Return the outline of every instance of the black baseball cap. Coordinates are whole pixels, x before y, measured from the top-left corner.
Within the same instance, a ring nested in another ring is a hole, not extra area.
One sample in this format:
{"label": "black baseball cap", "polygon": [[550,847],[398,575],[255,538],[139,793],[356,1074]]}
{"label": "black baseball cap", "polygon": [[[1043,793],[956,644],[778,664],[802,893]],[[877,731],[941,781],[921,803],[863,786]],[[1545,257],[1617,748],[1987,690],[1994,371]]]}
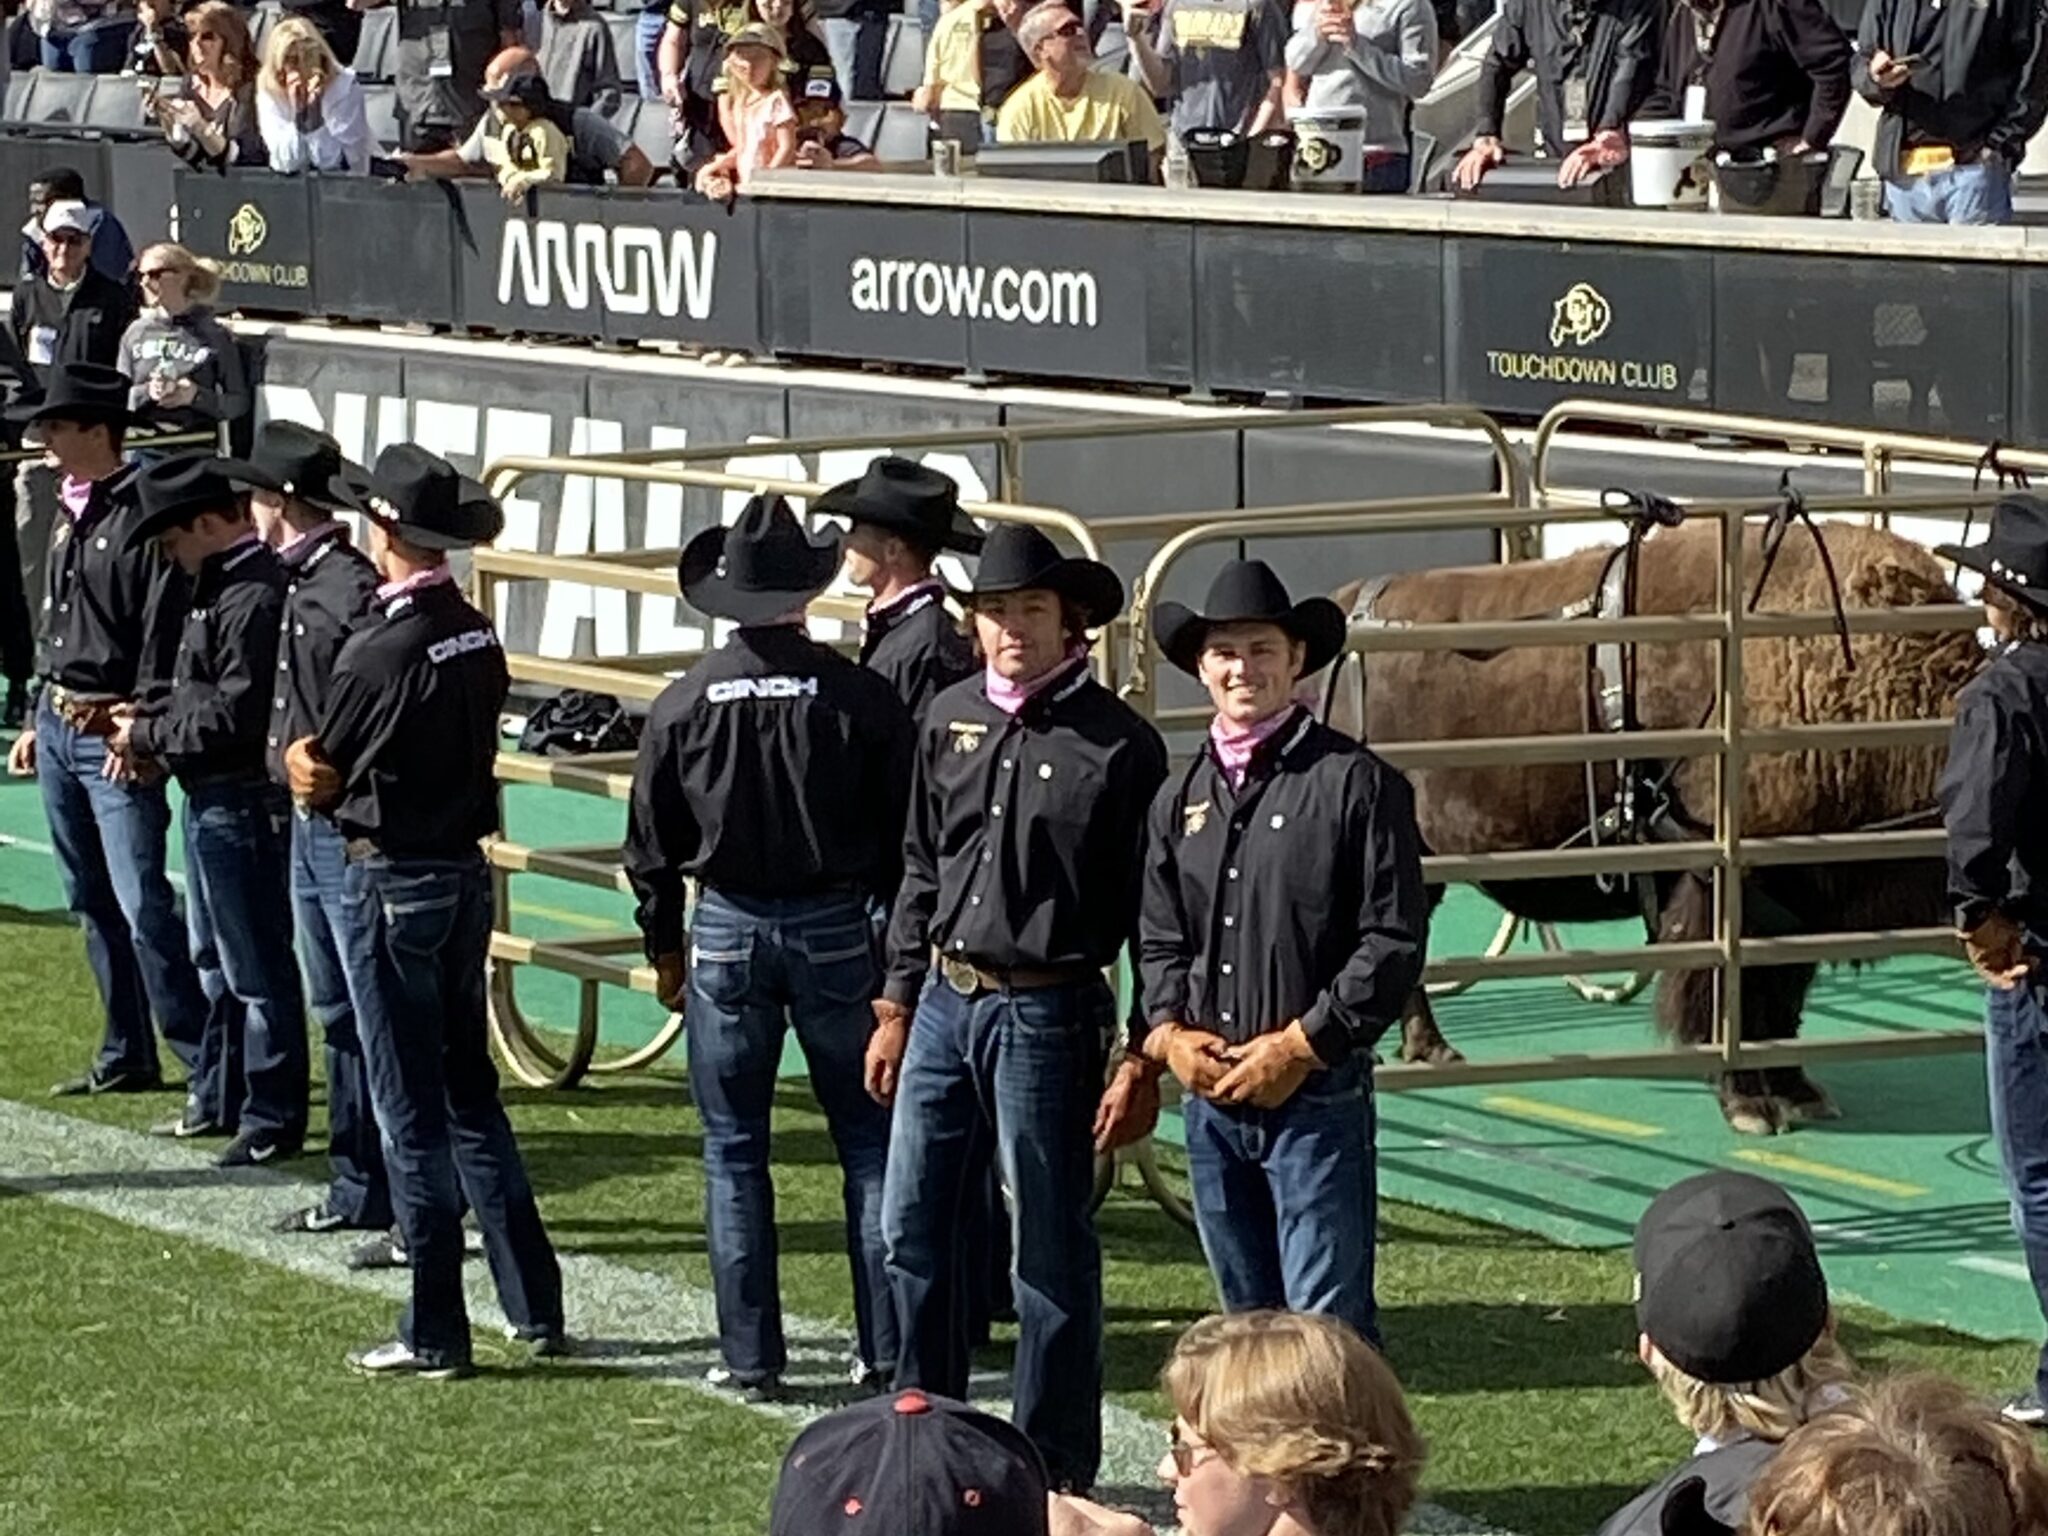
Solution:
{"label": "black baseball cap", "polygon": [[1763,1178],[1736,1172],[1712,1172],[1684,1180],[1655,1198],[1638,1224],[1634,1242],[1639,1326],[1662,1355],[1686,1374],[1708,1383],[1741,1384],[1767,1380],[1797,1363],[1824,1334],[1829,1316],[1828,1292],[1807,1219],[1787,1191]]}
{"label": "black baseball cap", "polygon": [[842,90],[835,75],[821,70],[802,81],[797,93],[799,106],[815,102],[834,107],[843,105]]}
{"label": "black baseball cap", "polygon": [[799,1434],[785,1459],[773,1500],[769,1536],[1048,1536],[1048,1488],[1044,1465],[1030,1440],[1009,1423],[952,1400],[913,1390],[861,1402],[821,1418]]}

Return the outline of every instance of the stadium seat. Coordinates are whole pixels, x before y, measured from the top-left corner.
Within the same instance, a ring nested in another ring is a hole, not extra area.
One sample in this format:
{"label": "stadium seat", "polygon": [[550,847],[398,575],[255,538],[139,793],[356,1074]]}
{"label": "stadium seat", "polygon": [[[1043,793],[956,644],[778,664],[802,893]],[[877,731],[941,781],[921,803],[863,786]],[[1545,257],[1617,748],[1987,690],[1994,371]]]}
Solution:
{"label": "stadium seat", "polygon": [[4,110],[0,110],[0,116],[10,123],[25,122],[29,94],[35,71],[30,70],[11,74],[6,82]]}
{"label": "stadium seat", "polygon": [[604,18],[611,34],[620,84],[624,90],[637,93],[637,75],[634,63],[637,40],[638,12],[614,12]]}
{"label": "stadium seat", "polygon": [[375,140],[387,150],[394,150],[399,144],[401,139],[396,86],[391,84],[372,84],[362,87],[368,124]]}
{"label": "stadium seat", "polygon": [[360,35],[352,66],[360,80],[368,84],[393,79],[395,69],[395,40],[397,13],[395,6],[382,6],[363,13]]}
{"label": "stadium seat", "polygon": [[882,123],[884,103],[854,101],[845,103],[846,124],[844,133],[873,148]]}
{"label": "stadium seat", "polygon": [[647,156],[657,173],[673,169],[675,141],[670,111],[665,103],[641,101],[637,96],[627,95],[622,101],[636,109],[630,125],[621,122],[635,145]]}
{"label": "stadium seat", "polygon": [[262,0],[248,17],[254,49],[260,60],[270,30],[281,17],[282,9],[276,0]]}
{"label": "stadium seat", "polygon": [[92,94],[98,77],[38,69],[32,75],[23,117],[25,121],[41,125],[85,125],[89,120]]}
{"label": "stadium seat", "polygon": [[1127,73],[1129,57],[1128,41],[1121,20],[1110,20],[1093,46],[1100,68],[1119,74]]}
{"label": "stadium seat", "polygon": [[156,125],[144,110],[142,91],[135,77],[122,75],[95,76],[96,84],[89,104],[87,121],[94,127],[121,134],[131,135],[153,130]]}
{"label": "stadium seat", "polygon": [[889,26],[882,67],[882,81],[885,98],[906,98],[922,83],[925,61],[925,38],[917,17],[893,13],[889,18]]}
{"label": "stadium seat", "polygon": [[906,103],[886,103],[874,138],[867,141],[878,157],[887,162],[923,163],[929,156],[929,115]]}

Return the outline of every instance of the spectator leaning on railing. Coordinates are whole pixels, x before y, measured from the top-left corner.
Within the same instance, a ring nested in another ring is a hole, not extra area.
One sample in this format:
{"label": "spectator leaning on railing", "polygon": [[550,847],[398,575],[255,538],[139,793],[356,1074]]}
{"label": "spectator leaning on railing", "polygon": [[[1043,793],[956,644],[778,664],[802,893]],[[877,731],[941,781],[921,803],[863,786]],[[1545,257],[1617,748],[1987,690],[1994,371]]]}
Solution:
{"label": "spectator leaning on railing", "polygon": [[41,66],[47,70],[91,74],[118,73],[126,63],[137,23],[133,5],[127,0],[30,0],[26,8],[30,26],[38,36]]}
{"label": "spectator leaning on railing", "polygon": [[726,46],[725,91],[719,98],[720,126],[729,148],[706,161],[696,171],[696,189],[712,198],[729,198],[737,188],[744,188],[756,171],[793,166],[796,159],[796,115],[782,81],[783,43],[776,29],[758,22],[743,29]]}
{"label": "spectator leaning on railing", "polygon": [[722,89],[725,54],[732,38],[748,27],[764,23],[776,29],[782,40],[786,61],[802,75],[831,68],[823,26],[806,0],[715,0],[670,0],[664,29],[657,51],[660,94],[676,116],[677,163],[692,166],[731,147],[724,136],[717,99]]}
{"label": "spectator leaning on railing", "polygon": [[[653,178],[655,168],[612,122],[588,108],[570,108],[553,101],[546,114],[566,134],[570,145],[565,179],[575,185],[603,185],[609,172],[621,186],[646,186]],[[490,143],[503,127],[496,114],[486,113],[460,146],[429,153],[401,153],[395,157],[411,177],[426,179],[490,178],[496,176]],[[532,50],[516,48],[503,50],[487,66],[484,89],[487,93],[501,89],[517,77],[538,75],[538,63]]]}
{"label": "spectator leaning on railing", "polygon": [[271,170],[284,173],[322,172],[366,175],[376,148],[369,128],[361,85],[352,69],[341,66],[316,28],[303,18],[286,18],[275,25],[267,42],[256,94],[258,125]]}
{"label": "spectator leaning on railing", "polygon": [[236,7],[221,0],[207,0],[187,13],[189,73],[181,80],[164,82],[144,98],[174,151],[193,164],[206,167],[265,163],[269,157],[257,121],[255,90],[259,67],[245,17]]}
{"label": "spectator leaning on railing", "polygon": [[1643,119],[1708,120],[1715,126],[1715,148],[1735,154],[1770,149],[1789,157],[1829,145],[1849,102],[1849,43],[1821,0],[1674,0],[1664,31],[1656,84],[1638,112]]}
{"label": "spectator leaning on railing", "polygon": [[1165,131],[1151,97],[1131,78],[1093,68],[1094,56],[1084,22],[1060,0],[1044,0],[1025,15],[1018,27],[1018,41],[1037,72],[1013,91],[997,116],[997,139],[1004,143],[1142,140],[1152,148],[1155,163],[1165,144]]}
{"label": "spectator leaning on railing", "polygon": [[1293,34],[1286,47],[1288,105],[1320,109],[1348,107],[1365,110],[1362,191],[1400,193],[1410,186],[1411,146],[1408,123],[1410,108],[1428,92],[1436,76],[1439,41],[1436,13],[1428,0],[1299,0],[1293,11]]}
{"label": "spectator leaning on railing", "polygon": [[145,307],[122,337],[115,366],[132,381],[130,408],[146,424],[184,431],[237,423],[250,414],[253,401],[239,346],[218,321],[211,306],[221,287],[218,273],[180,244],[164,243],[144,249],[138,264]]}
{"label": "spectator leaning on railing", "polygon": [[870,147],[845,132],[846,121],[839,82],[827,75],[804,81],[797,101],[796,166],[804,170],[869,171],[881,169],[881,163]]}

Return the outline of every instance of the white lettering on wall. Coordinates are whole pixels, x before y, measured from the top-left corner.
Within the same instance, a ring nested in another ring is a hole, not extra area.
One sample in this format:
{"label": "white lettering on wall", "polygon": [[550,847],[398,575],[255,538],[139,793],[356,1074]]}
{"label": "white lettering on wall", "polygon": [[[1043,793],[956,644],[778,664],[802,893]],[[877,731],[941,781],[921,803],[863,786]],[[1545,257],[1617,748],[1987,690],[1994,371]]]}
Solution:
{"label": "white lettering on wall", "polygon": [[716,231],[662,231],[642,226],[606,226],[547,219],[529,221],[508,217],[501,245],[497,301],[543,307],[558,303],[575,310],[590,309],[593,291],[607,310],[621,314],[709,319],[718,243]]}

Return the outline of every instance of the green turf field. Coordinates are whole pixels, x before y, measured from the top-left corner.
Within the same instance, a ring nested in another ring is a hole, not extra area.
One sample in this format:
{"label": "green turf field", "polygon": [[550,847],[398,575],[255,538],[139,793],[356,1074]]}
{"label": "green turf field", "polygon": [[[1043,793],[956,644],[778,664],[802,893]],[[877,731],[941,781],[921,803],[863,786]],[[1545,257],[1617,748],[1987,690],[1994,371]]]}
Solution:
{"label": "green turf field", "polygon": [[[320,1175],[317,1160],[233,1179],[206,1169],[203,1154],[135,1134],[175,1099],[52,1103],[43,1089],[85,1064],[99,1021],[78,938],[65,916],[32,785],[0,782],[0,1289],[15,1305],[0,1339],[0,1532],[101,1536],[397,1530],[411,1532],[761,1531],[774,1467],[797,1422],[829,1401],[851,1319],[835,1176],[821,1121],[798,1082],[785,1085],[777,1134],[785,1288],[801,1402],[761,1411],[708,1392],[698,1380],[711,1355],[697,1132],[676,1061],[647,1076],[558,1095],[509,1094],[549,1223],[566,1255],[572,1329],[589,1343],[579,1359],[534,1364],[480,1333],[481,1377],[466,1384],[368,1383],[345,1372],[343,1353],[388,1331],[392,1289],[343,1272],[344,1237],[274,1239],[263,1226]],[[1837,1071],[1829,1081],[1848,1115],[1841,1126],[1753,1144],[1727,1134],[1704,1087],[1681,1083],[1567,1084],[1387,1096],[1382,1109],[1382,1294],[1390,1349],[1432,1447],[1425,1529],[1493,1527],[1535,1536],[1580,1534],[1688,1447],[1635,1366],[1625,1232],[1651,1191],[1700,1166],[1752,1167],[1785,1180],[1820,1220],[1852,1350],[1869,1365],[1942,1368],[1989,1392],[2025,1378],[2038,1324],[1985,1153],[1980,1065],[1962,1057]],[[1153,1378],[1173,1333],[1211,1303],[1197,1244],[1136,1193],[1119,1191],[1105,1209],[1109,1468],[1117,1495],[1139,1503],[1161,1435]],[[1647,1038],[1647,1005],[1591,1009],[1549,982],[1482,986],[1444,1006],[1445,1030],[1471,1054],[1627,1046]],[[1975,998],[1952,968],[1891,965],[1829,983],[1812,1016],[1817,1029],[1901,1028],[1972,1018]],[[616,838],[620,808],[550,791],[513,795],[512,835],[554,845]],[[514,926],[539,935],[587,934],[619,923],[624,905],[573,886],[521,877]],[[1478,949],[1492,922],[1476,899],[1458,897],[1440,924],[1440,950]],[[625,1042],[653,1024],[651,1004],[620,997],[607,1004],[607,1037]],[[566,1018],[567,989],[534,976],[521,991],[534,1016]]]}

